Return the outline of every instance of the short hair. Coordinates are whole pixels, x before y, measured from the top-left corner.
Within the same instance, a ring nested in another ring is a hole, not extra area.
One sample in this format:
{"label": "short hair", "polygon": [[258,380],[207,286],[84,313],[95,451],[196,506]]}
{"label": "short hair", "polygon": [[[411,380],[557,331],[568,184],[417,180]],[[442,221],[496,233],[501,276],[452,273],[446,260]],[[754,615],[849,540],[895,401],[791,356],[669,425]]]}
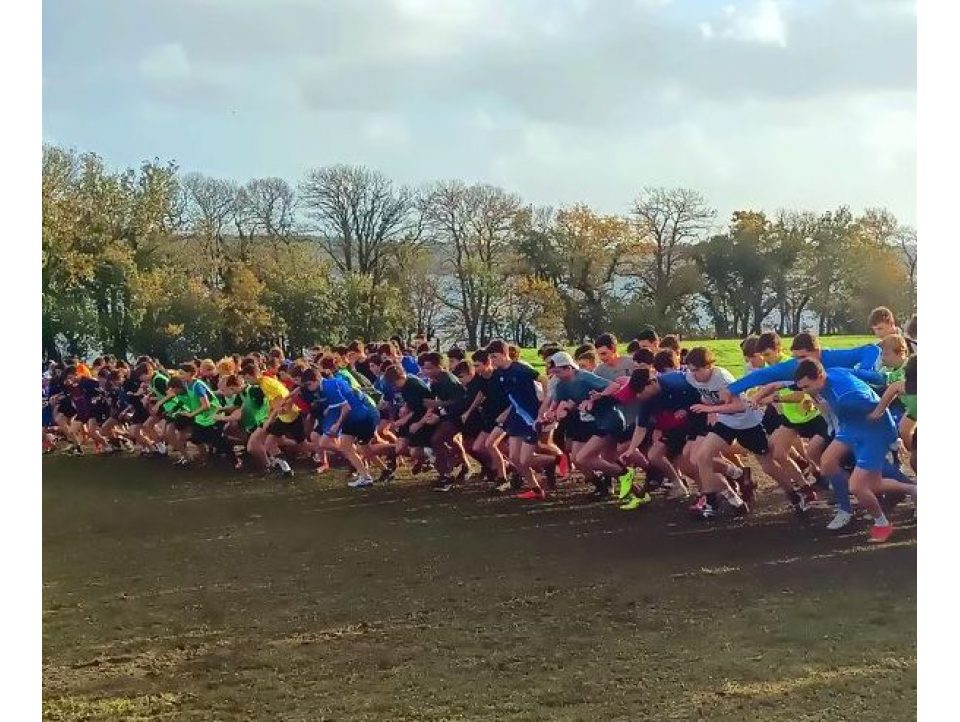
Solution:
{"label": "short hair", "polygon": [[644,341],[656,344],[659,344],[659,338],[657,332],[652,328],[648,328],[641,331],[637,336],[637,341]]}
{"label": "short hair", "polygon": [[191,362],[187,362],[179,365],[179,372],[185,373],[196,374],[197,368],[195,364]]}
{"label": "short hair", "polygon": [[576,359],[582,357],[586,352],[591,351],[595,351],[595,346],[591,343],[586,343],[578,346],[574,352],[574,358]]}
{"label": "short hair", "polygon": [[589,349],[584,351],[575,357],[576,361],[586,360],[594,364],[598,363],[598,358],[595,350]]}
{"label": "short hair", "polygon": [[742,353],[745,358],[751,357],[759,353],[758,344],[759,346],[759,337],[755,335],[750,335],[741,341],[740,345],[742,350]]}
{"label": "short hair", "polygon": [[416,350],[418,354],[425,353],[430,351],[430,344],[425,341],[420,343],[416,345]]}
{"label": "short hair", "polygon": [[487,347],[488,354],[497,354],[508,355],[508,344],[504,341],[500,339],[495,339],[490,342]]}
{"label": "short hair", "polygon": [[632,356],[633,360],[636,364],[651,365],[655,362],[655,354],[651,350],[640,348]]}
{"label": "short hair", "polygon": [[823,376],[825,372],[821,363],[815,359],[804,359],[798,363],[794,375],[795,382],[804,379],[817,379]]}
{"label": "short hair", "polygon": [[508,355],[511,360],[518,360],[520,356],[520,349],[517,345],[509,344],[508,347]]}
{"label": "short hair", "polygon": [[816,335],[810,332],[801,332],[794,337],[791,346],[791,351],[807,351],[811,352],[820,350],[819,340]]}
{"label": "short hair", "polygon": [[186,390],[186,385],[183,379],[179,377],[174,377],[169,379],[168,384],[168,389],[177,389]]}
{"label": "short hair", "polygon": [[544,359],[548,359],[557,353],[561,352],[563,349],[559,345],[551,344],[552,345],[547,345],[541,348],[538,353],[539,356]]}
{"label": "short hair", "polygon": [[884,306],[880,306],[871,310],[868,320],[868,325],[872,327],[873,326],[882,323],[888,323],[895,324],[895,319],[894,315],[890,309]]}
{"label": "short hair", "polygon": [[638,340],[634,339],[627,344],[626,349],[627,354],[631,355],[640,348],[640,344]]}
{"label": "short hair", "polygon": [[649,369],[634,369],[631,373],[628,382],[628,386],[636,393],[641,393],[651,381],[651,375]]}
{"label": "short hair", "polygon": [[382,355],[394,355],[397,351],[397,347],[390,343],[383,343],[378,346],[377,352]]}
{"label": "short hair", "polygon": [[344,345],[337,345],[332,348],[331,351],[334,354],[341,356],[345,355],[347,352],[347,347]]}
{"label": "short hair", "polygon": [[271,348],[268,355],[271,357],[280,359],[284,358],[284,352],[278,347],[276,346]]}
{"label": "short hair", "polygon": [[233,358],[225,357],[219,360],[216,365],[216,369],[219,375],[229,376],[235,374],[236,370],[236,364]]}
{"label": "short hair", "polygon": [[669,334],[660,339],[659,346],[662,348],[670,349],[679,352],[680,350],[680,342],[678,336],[674,334]]}
{"label": "short hair", "polygon": [[153,369],[153,365],[149,361],[145,361],[137,364],[133,371],[133,376],[138,379],[150,373]]}
{"label": "short hair", "polygon": [[422,353],[419,359],[421,365],[429,363],[438,368],[443,368],[443,358],[441,354],[437,352]]}
{"label": "short hair", "polygon": [[395,364],[387,368],[384,375],[386,380],[389,382],[395,382],[405,378],[406,374],[402,366]]}
{"label": "short hair", "polygon": [[756,353],[762,353],[768,350],[776,350],[781,348],[781,340],[777,333],[773,331],[768,331],[760,334],[757,341]]}
{"label": "short hair", "polygon": [[362,353],[364,348],[362,342],[358,340],[353,340],[347,347],[347,352]]}
{"label": "short hair", "polygon": [[656,353],[653,360],[653,367],[659,373],[680,368],[680,362],[678,354],[673,349],[665,348]]}
{"label": "short hair", "polygon": [[320,360],[320,369],[323,371],[327,371],[334,372],[337,368],[336,360],[331,356],[326,356]]}
{"label": "short hair", "polygon": [[242,362],[240,368],[240,373],[245,376],[252,376],[256,377],[260,375],[259,367],[257,366],[256,362],[251,359],[247,359]]}
{"label": "short hair", "polygon": [[905,355],[908,350],[906,339],[901,334],[893,334],[885,337],[880,343],[882,351],[887,352],[898,352]]}
{"label": "short hair", "polygon": [[608,332],[609,333],[604,333],[597,337],[594,342],[596,348],[607,348],[615,351],[617,347],[617,339],[615,335]]}
{"label": "short hair", "polygon": [[319,377],[315,369],[305,369],[300,378],[302,384],[319,381]]}
{"label": "short hair", "polygon": [[203,359],[199,365],[199,370],[210,371],[217,371],[217,364],[211,359]]}
{"label": "short hair", "polygon": [[714,354],[710,349],[701,346],[692,348],[688,353],[686,359],[687,365],[696,368],[706,368],[715,364],[716,360]]}
{"label": "short hair", "polygon": [[452,370],[453,374],[458,377],[464,374],[470,374],[473,370],[473,366],[471,362],[467,360],[460,360]]}
{"label": "short hair", "polygon": [[242,384],[240,378],[235,374],[227,374],[224,379],[224,385],[232,387],[240,387]]}
{"label": "short hair", "polygon": [[456,346],[454,346],[447,350],[447,355],[448,359],[452,360],[461,361],[465,360],[466,356],[464,350]]}
{"label": "short hair", "polygon": [[488,350],[483,349],[478,349],[472,353],[471,358],[474,363],[479,364],[488,363],[490,354]]}

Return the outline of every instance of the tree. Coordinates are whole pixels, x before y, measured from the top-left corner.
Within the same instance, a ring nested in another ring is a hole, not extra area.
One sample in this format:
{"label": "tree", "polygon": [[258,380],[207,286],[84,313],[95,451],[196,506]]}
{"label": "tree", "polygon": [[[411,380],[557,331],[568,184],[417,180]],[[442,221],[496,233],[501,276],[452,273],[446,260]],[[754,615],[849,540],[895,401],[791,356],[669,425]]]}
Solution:
{"label": "tree", "polygon": [[677,311],[686,297],[696,290],[689,282],[689,276],[679,272],[690,261],[689,248],[707,233],[716,212],[708,206],[700,194],[690,189],[678,188],[670,189],[647,187],[634,202],[633,213],[641,239],[648,253],[633,266],[632,273],[639,283],[639,296],[652,304],[657,320],[665,320]]}
{"label": "tree", "polygon": [[468,345],[471,349],[489,341],[493,330],[496,303],[503,297],[506,269],[504,264],[514,231],[514,220],[521,207],[520,198],[497,187],[479,184],[468,186],[460,181],[440,182],[425,193],[421,202],[425,229],[439,251],[444,270],[449,273],[449,288],[443,291],[444,302],[460,316]]}

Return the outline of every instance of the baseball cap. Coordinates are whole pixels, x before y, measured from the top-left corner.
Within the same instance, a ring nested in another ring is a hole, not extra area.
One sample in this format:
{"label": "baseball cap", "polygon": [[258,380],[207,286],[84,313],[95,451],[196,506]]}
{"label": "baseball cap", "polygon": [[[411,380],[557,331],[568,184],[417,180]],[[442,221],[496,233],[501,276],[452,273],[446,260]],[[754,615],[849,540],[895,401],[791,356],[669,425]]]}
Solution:
{"label": "baseball cap", "polygon": [[579,367],[570,354],[562,351],[553,355],[550,360],[554,365],[556,367],[570,367],[575,369],[579,369]]}

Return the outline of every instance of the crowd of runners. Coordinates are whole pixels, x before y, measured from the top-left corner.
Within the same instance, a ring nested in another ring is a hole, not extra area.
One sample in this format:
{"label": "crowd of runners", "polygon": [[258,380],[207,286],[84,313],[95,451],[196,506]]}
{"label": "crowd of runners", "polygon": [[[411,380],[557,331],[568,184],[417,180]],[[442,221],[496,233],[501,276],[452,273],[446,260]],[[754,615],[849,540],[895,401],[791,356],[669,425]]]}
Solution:
{"label": "crowd of runners", "polygon": [[627,512],[652,502],[651,489],[663,489],[668,500],[688,499],[690,513],[699,521],[749,513],[756,491],[748,456],[774,481],[794,511],[801,516],[829,490],[836,512],[827,528],[841,530],[852,520],[851,495],[872,521],[870,541],[884,542],[894,530],[884,510],[907,497],[916,499],[916,315],[900,330],[890,310],[880,307],[868,319],[878,341],[845,351],[822,348],[816,335],[806,332],[785,340],[771,330],[742,340],[745,374],[738,380],[703,346],[682,349],[676,337],[645,330],[622,351],[617,339],[608,332],[570,352],[556,345],[540,348],[544,373],[519,359],[519,349],[499,339],[470,354],[456,347],[441,355],[420,338],[407,347],[400,340],[313,349],[292,360],[280,349],[212,359],[196,359],[167,368],[145,355],[132,364],[108,355],[87,363],[75,358],[45,364],[43,376],[43,450],[77,454],[129,452],[187,465],[224,457],[238,469],[248,468],[292,476],[294,466],[309,463],[318,474],[337,464],[349,464],[355,475],[347,484],[355,490],[389,482],[402,464],[413,474],[430,474],[435,491],[446,492],[469,479],[485,481],[492,492],[532,501],[546,500],[559,485],[586,482],[596,500],[617,496]]}

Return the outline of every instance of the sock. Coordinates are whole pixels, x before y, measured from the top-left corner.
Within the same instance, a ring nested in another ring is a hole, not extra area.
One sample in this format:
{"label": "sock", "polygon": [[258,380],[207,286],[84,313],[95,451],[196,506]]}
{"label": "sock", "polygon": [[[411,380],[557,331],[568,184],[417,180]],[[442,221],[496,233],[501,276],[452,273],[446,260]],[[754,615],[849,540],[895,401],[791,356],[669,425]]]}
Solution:
{"label": "sock", "polygon": [[832,489],[834,498],[833,502],[839,509],[848,513],[852,513],[852,508],[850,503],[848,477],[845,472],[841,471],[829,477],[830,484]]}
{"label": "sock", "polygon": [[727,489],[723,489],[720,493],[723,498],[732,506],[736,508],[742,506],[744,503],[740,497],[736,493],[731,490]]}
{"label": "sock", "polygon": [[874,518],[874,526],[882,527],[885,526],[889,526],[889,522],[884,514],[882,512],[879,516]]}
{"label": "sock", "polygon": [[730,465],[725,470],[724,474],[727,478],[735,480],[740,479],[743,475],[743,470],[739,467],[735,465]]}

